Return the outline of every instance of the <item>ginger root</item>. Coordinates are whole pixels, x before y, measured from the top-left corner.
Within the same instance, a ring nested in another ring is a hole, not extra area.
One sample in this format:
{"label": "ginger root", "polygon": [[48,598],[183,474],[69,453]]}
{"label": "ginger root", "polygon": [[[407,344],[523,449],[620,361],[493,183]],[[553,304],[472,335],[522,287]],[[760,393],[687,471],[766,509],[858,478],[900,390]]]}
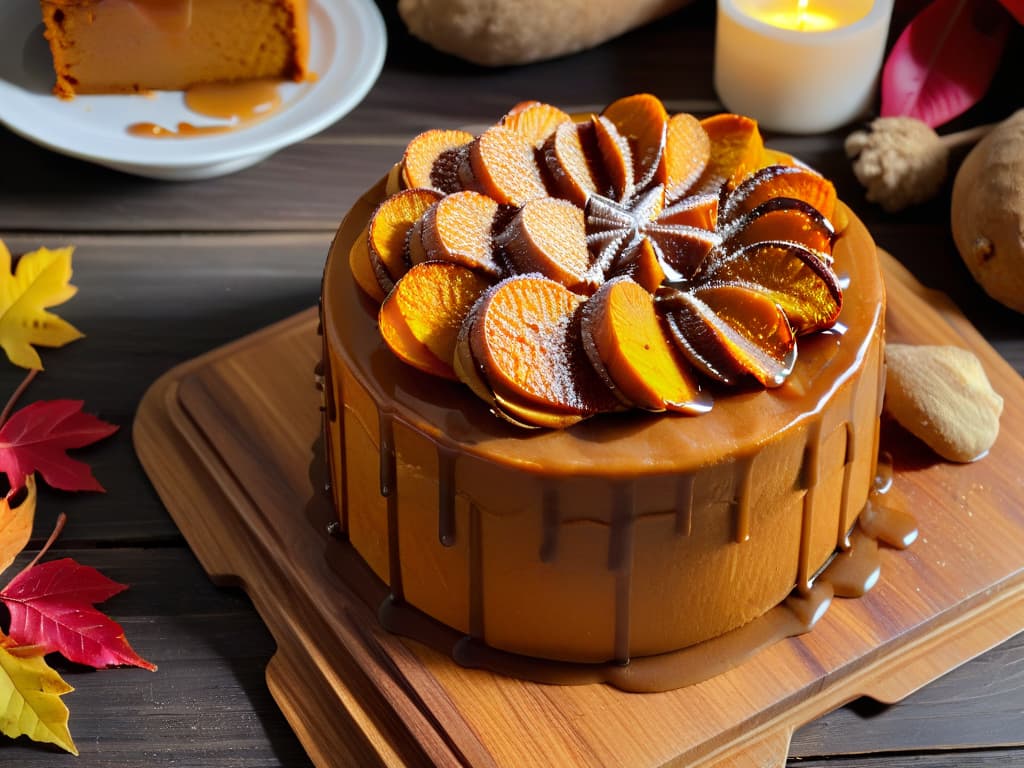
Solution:
{"label": "ginger root", "polygon": [[992,126],[984,126],[941,137],[930,127],[915,117],[880,117],[871,123],[869,131],[856,131],[846,139],[845,146],[847,156],[854,159],[853,170],[860,183],[867,189],[867,200],[879,203],[888,212],[896,212],[914,204],[926,201],[937,193],[946,177],[950,149],[974,142],[990,130]]}

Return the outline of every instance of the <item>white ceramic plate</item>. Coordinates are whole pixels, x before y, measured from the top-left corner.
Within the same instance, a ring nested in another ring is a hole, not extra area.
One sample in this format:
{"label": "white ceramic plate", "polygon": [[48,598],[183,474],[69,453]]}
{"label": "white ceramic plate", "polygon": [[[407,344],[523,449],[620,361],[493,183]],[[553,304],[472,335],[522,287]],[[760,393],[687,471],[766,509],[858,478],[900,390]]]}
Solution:
{"label": "white ceramic plate", "polygon": [[79,96],[71,100],[61,100],[52,95],[53,76],[51,58],[43,36],[38,0],[0,0],[0,123],[25,138],[49,149],[130,173],[159,179],[186,180],[208,178],[234,172],[255,164],[280,149],[319,132],[353,109],[371,88],[382,68],[386,46],[386,29],[373,0],[310,0],[310,70],[318,76],[313,82],[281,84],[282,106],[270,117],[227,133],[176,139],[156,139],[131,136],[126,128],[133,123],[148,122],[173,128],[180,121],[204,126],[218,123],[186,109],[182,92],[158,92],[147,96],[129,95]]}

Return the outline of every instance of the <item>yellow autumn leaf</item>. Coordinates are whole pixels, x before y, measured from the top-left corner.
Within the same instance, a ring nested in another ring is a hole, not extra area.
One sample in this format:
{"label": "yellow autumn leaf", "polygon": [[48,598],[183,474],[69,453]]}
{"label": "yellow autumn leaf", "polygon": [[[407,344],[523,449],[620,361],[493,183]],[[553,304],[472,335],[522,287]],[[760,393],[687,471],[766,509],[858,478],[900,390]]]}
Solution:
{"label": "yellow autumn leaf", "polygon": [[41,360],[32,345],[60,347],[83,336],[78,330],[55,314],[47,312],[46,308],[61,304],[71,298],[78,290],[69,283],[72,274],[71,263],[73,248],[67,247],[54,250],[41,248],[21,256],[13,275],[11,271],[11,254],[4,243],[0,240],[0,344],[13,364],[30,369],[42,369]]}
{"label": "yellow autumn leaf", "polygon": [[27,493],[22,503],[12,509],[9,497],[0,498],[0,575],[8,567],[27,544],[31,536],[36,506],[36,488],[34,474],[25,476],[25,485]]}
{"label": "yellow autumn leaf", "polygon": [[54,670],[47,665],[43,656],[24,657],[15,655],[0,644],[0,732],[12,738],[24,735],[38,742],[52,743],[75,755],[79,755],[68,728],[69,710],[59,697],[73,690]]}

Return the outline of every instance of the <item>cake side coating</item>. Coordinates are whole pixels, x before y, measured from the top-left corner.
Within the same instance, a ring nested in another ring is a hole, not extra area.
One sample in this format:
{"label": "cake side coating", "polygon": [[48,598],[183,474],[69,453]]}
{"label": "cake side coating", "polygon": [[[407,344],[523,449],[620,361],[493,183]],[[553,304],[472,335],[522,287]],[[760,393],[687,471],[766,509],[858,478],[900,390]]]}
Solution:
{"label": "cake side coating", "polygon": [[799,363],[781,389],[732,393],[700,418],[630,414],[601,416],[568,429],[526,434],[494,419],[484,404],[457,385],[412,371],[391,355],[375,329],[375,310],[353,283],[345,256],[384,193],[383,181],[356,204],[338,232],[325,273],[323,309],[329,457],[335,499],[348,540],[396,596],[442,622],[501,650],[553,659],[596,662],[668,652],[715,637],[758,617],[812,577],[844,540],[865,502],[874,477],[881,398],[884,295],[873,242],[853,215],[835,246],[836,271],[850,280],[838,326],[834,331],[800,339]]}
{"label": "cake side coating", "polygon": [[307,0],[173,0],[164,3],[151,0],[40,0],[46,38],[50,45],[56,76],[55,93],[63,97],[92,93],[129,93],[153,90],[181,90],[204,83],[263,78],[281,78],[299,80],[305,77],[309,42]]}

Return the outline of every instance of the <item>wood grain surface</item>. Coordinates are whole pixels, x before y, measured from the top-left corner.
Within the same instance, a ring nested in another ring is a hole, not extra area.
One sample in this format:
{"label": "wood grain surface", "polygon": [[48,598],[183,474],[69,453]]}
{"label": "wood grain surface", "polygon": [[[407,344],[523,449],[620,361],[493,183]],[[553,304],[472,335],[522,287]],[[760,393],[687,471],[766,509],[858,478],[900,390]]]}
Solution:
{"label": "wood grain surface", "polygon": [[[97,672],[61,667],[76,690],[66,698],[72,712],[71,728],[83,755],[77,759],[26,741],[0,740],[0,764],[20,766],[307,766],[310,761],[270,696],[263,673],[276,645],[243,592],[211,585],[145,477],[131,446],[129,428],[141,396],[157,377],[175,365],[315,304],[325,254],[339,217],[419,129],[485,123],[526,97],[550,100],[570,109],[598,105],[635,90],[656,92],[674,108],[706,114],[720,109],[712,87],[714,2],[701,0],[675,15],[578,56],[516,69],[485,70],[436,54],[407,35],[390,0],[380,0],[389,33],[389,53],[382,77],[360,107],[330,129],[239,174],[205,182],[177,184],[138,179],[50,153],[0,128],[0,235],[16,254],[41,245],[77,244],[74,280],[81,292],[58,311],[88,335],[65,350],[43,350],[46,368],[25,399],[81,397],[89,410],[123,426],[120,434],[77,455],[92,463],[107,495],[42,494],[35,543],[40,544],[60,510],[71,517],[54,556],[72,555],[133,587],[106,605],[141,653],[161,666],[155,675],[135,669]],[[1018,636],[889,708],[862,699],[796,731],[791,747],[793,765],[908,766],[1024,766],[1024,637]],[[924,283],[947,294],[1017,372],[1024,370],[1024,318],[989,301],[960,262],[948,232],[949,182],[935,201],[893,216],[866,201],[842,151],[844,129],[818,137],[767,136],[772,145],[801,157],[827,173],[876,238]],[[943,132],[997,119],[1020,107],[1019,73],[1024,69],[1024,34],[1017,28],[988,97]],[[898,0],[893,29],[900,29],[922,0]],[[10,392],[21,378],[20,371],[0,365],[0,389]]]}

